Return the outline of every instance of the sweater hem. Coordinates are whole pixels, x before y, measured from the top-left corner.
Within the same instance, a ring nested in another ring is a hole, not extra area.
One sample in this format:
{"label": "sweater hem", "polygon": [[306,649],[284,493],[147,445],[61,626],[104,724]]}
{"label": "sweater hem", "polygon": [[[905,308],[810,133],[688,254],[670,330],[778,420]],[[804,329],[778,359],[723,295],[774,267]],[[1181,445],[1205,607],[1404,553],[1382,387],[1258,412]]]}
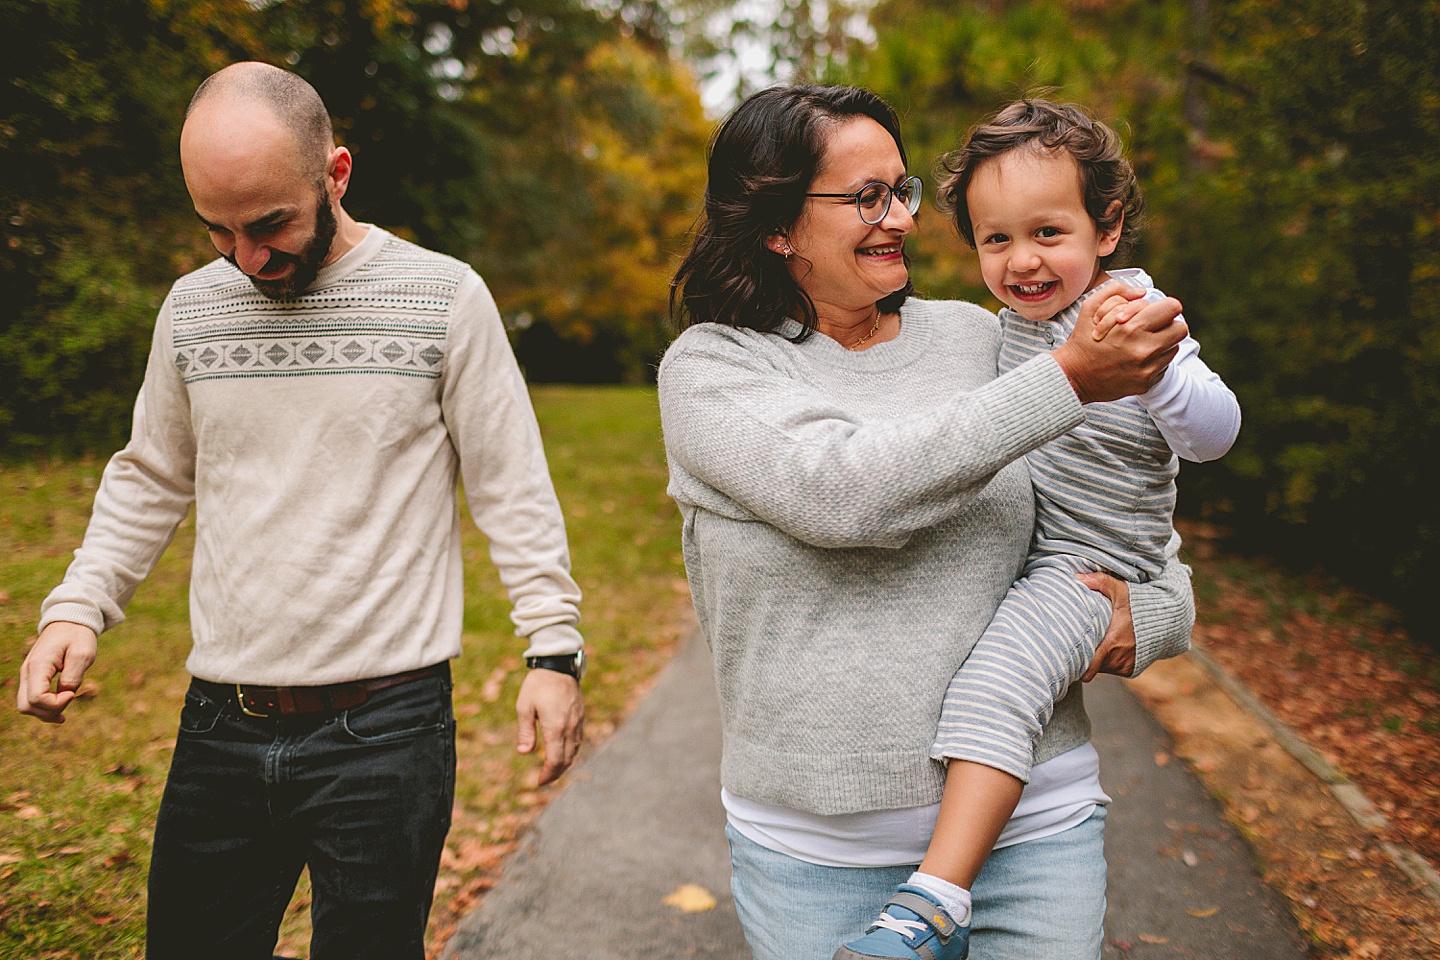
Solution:
{"label": "sweater hem", "polygon": [[722,760],[721,781],[725,788],[736,795],[825,816],[924,806],[939,802],[944,789],[945,767],[924,757],[925,750],[835,754],[799,754],[777,751],[753,744],[738,746],[733,738],[728,738]]}

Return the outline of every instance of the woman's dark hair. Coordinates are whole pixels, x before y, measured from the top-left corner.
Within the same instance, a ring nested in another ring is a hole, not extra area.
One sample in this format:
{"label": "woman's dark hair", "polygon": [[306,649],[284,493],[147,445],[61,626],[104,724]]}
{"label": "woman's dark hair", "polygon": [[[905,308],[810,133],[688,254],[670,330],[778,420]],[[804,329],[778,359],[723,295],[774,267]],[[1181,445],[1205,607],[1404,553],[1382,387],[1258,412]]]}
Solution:
{"label": "woman's dark hair", "polygon": [[[722,124],[711,141],[703,215],[688,252],[671,282],[670,309],[681,328],[706,321],[773,332],[787,319],[799,320],[803,329],[797,340],[808,338],[819,322],[812,300],[791,276],[783,258],[766,247],[768,237],[789,232],[802,213],[806,193],[819,171],[828,133],[835,124],[858,117],[872,118],[891,134],[904,164],[906,155],[897,117],[889,104],[865,89],[843,86],[798,85],[772,88],[753,94],[737,106]],[[904,288],[878,301],[882,312],[894,312],[914,290],[908,281]]]}
{"label": "woman's dark hair", "polygon": [[[1117,133],[1076,106],[1058,104],[1048,100],[1027,98],[1002,108],[994,117],[972,129],[964,145],[941,158],[937,205],[951,216],[964,241],[973,249],[976,244],[965,193],[977,169],[990,159],[1023,147],[1048,152],[1064,151],[1074,158],[1079,168],[1081,193],[1086,211],[1102,232],[1113,228],[1119,216],[1124,215],[1121,233],[1115,251],[1099,260],[1103,268],[1130,251],[1140,227],[1144,201],[1134,170],[1124,156]],[[1117,213],[1111,210],[1117,200],[1120,204]]]}

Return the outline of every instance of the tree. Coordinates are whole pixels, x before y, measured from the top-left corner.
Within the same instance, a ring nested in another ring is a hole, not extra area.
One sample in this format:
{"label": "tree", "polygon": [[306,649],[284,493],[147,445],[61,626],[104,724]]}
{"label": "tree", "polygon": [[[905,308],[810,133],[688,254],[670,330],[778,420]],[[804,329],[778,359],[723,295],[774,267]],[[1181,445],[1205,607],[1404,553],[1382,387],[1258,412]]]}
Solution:
{"label": "tree", "polygon": [[1225,49],[1219,65],[1228,82],[1212,92],[1213,128],[1227,133],[1213,171],[1197,179],[1187,207],[1194,214],[1177,223],[1176,268],[1186,279],[1189,297],[1204,304],[1210,326],[1205,349],[1215,352],[1245,405],[1246,423],[1239,449],[1204,473],[1195,492],[1226,510],[1237,527],[1268,551],[1324,563],[1406,608],[1413,629],[1440,645],[1427,588],[1440,569],[1440,511],[1421,463],[1440,436],[1440,156],[1440,34],[1436,4],[1407,0],[1294,0],[1283,5],[1245,0],[1217,7],[1216,35]]}

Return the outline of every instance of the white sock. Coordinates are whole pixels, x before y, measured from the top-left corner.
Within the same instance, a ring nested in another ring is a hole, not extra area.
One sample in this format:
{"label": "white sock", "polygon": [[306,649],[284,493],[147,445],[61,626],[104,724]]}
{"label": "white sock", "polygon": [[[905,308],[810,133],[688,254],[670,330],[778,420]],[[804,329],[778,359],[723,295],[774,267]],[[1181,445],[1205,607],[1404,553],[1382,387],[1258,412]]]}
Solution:
{"label": "white sock", "polygon": [[938,877],[917,871],[905,882],[909,885],[917,887],[931,894],[960,926],[969,926],[972,896],[969,890]]}

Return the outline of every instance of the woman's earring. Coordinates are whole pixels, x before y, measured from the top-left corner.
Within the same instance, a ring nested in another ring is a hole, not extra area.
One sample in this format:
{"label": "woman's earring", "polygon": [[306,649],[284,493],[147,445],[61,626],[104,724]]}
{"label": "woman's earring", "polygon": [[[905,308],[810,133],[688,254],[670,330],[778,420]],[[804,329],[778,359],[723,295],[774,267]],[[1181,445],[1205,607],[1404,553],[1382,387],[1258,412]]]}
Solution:
{"label": "woman's earring", "polygon": [[784,259],[788,261],[794,253],[788,242],[783,248],[781,252]]}

